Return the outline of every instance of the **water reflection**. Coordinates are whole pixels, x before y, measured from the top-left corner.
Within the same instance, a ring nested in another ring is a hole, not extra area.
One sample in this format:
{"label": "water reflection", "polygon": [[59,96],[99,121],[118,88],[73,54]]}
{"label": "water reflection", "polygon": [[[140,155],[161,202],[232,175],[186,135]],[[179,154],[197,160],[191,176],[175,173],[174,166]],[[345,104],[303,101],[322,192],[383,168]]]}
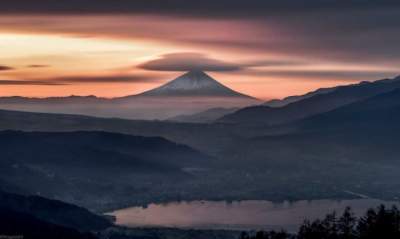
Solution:
{"label": "water reflection", "polygon": [[278,229],[283,228],[290,231],[294,230],[306,219],[314,219],[323,217],[328,213],[334,211],[341,213],[346,206],[350,206],[358,216],[362,214],[369,208],[384,204],[390,206],[399,203],[370,199],[359,199],[355,200],[344,200],[340,201],[330,200],[317,200],[275,203],[268,201],[245,201],[228,203],[223,201],[209,201],[175,202],[164,204],[150,204],[147,208],[139,207],[135,207],[118,210],[109,214],[116,216],[116,224],[134,227],[171,227],[186,228],[209,229]]}

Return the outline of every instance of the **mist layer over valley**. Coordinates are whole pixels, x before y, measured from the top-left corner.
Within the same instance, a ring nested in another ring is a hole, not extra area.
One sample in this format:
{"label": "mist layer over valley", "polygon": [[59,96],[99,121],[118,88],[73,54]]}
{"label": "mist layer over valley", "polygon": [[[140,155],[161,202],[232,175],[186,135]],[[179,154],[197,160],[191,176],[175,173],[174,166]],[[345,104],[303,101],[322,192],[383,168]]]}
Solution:
{"label": "mist layer over valley", "polygon": [[[142,205],[153,202],[164,202],[180,200],[245,200],[264,199],[273,201],[315,199],[343,199],[356,198],[362,195],[373,198],[395,200],[399,197],[398,184],[400,164],[397,159],[399,152],[396,138],[399,131],[398,120],[400,113],[398,79],[346,86],[325,94],[318,95],[275,109],[262,122],[263,115],[257,116],[257,121],[225,122],[229,114],[212,123],[180,123],[165,121],[140,121],[96,118],[76,115],[48,114],[7,111],[0,111],[2,130],[40,131],[49,133],[27,133],[15,131],[6,131],[2,133],[3,168],[2,185],[26,193],[40,194],[52,198],[60,199],[97,210],[114,209],[126,206]],[[286,119],[280,124],[268,125],[268,120],[294,108],[296,104],[301,104],[303,109],[314,109],[302,118]],[[313,107],[314,102],[319,102],[319,110],[324,104],[320,98],[336,98],[334,106],[327,100],[327,109],[318,114]],[[370,92],[370,97],[364,97],[365,91]],[[237,112],[244,115],[246,108]]]}
{"label": "mist layer over valley", "polygon": [[139,94],[121,97],[109,98],[101,98],[94,96],[78,96],[39,98],[16,97],[0,97],[0,108],[7,109],[33,112],[77,114],[113,118],[138,119],[147,120],[163,120],[175,117],[184,114],[192,114],[207,110],[211,108],[219,107],[223,107],[227,108],[248,106],[253,104],[262,103],[257,99],[235,91],[223,85],[202,71],[190,71],[163,85],[156,88]]}

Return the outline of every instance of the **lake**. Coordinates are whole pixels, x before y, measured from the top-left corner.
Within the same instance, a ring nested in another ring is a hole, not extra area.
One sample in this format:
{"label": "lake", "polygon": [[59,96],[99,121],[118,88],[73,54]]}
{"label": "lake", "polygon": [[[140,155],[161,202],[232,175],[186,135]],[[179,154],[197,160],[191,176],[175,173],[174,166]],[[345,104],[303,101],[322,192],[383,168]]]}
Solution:
{"label": "lake", "polygon": [[223,201],[206,201],[174,202],[163,204],[151,204],[147,207],[134,207],[118,210],[107,214],[116,216],[116,224],[131,227],[169,227],[184,228],[207,229],[235,229],[239,230],[260,229],[285,229],[289,231],[295,231],[302,222],[306,219],[314,219],[323,217],[328,213],[335,211],[341,214],[346,207],[350,206],[357,216],[363,215],[368,208],[375,207],[381,204],[391,206],[394,204],[399,205],[399,202],[391,202],[372,199],[357,199],[353,200],[317,200],[275,203],[268,201],[243,201],[230,203]]}

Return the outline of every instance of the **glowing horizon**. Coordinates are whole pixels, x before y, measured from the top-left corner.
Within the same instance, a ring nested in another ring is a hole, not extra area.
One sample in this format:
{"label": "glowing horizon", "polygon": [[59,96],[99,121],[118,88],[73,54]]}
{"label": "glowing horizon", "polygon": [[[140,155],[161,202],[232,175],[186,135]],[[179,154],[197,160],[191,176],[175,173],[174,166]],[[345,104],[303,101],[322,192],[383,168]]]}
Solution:
{"label": "glowing horizon", "polygon": [[[2,52],[0,59],[0,96],[16,96],[41,97],[79,95],[92,95],[109,98],[136,94],[155,87],[175,78],[197,64],[217,80],[235,90],[260,99],[282,98],[286,96],[302,94],[318,88],[398,76],[400,72],[397,58],[384,60],[372,57],[359,58],[366,52],[351,52],[346,55],[340,54],[334,45],[331,50],[311,43],[317,39],[310,39],[304,35],[298,35],[295,41],[289,37],[299,33],[287,26],[255,19],[214,18],[206,19],[199,17],[188,18],[182,22],[179,17],[149,14],[129,14],[123,15],[109,14],[81,16],[73,15],[35,15],[8,14],[0,16],[0,45]],[[185,62],[190,62],[189,66],[183,66]]]}

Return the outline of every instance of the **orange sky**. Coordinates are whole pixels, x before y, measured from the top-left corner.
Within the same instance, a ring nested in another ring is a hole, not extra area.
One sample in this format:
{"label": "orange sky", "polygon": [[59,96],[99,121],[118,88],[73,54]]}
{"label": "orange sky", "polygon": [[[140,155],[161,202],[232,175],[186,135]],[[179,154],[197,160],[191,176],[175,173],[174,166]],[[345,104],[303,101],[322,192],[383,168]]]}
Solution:
{"label": "orange sky", "polygon": [[209,20],[192,18],[184,21],[176,17],[166,17],[147,15],[122,16],[106,15],[77,16],[17,15],[1,15],[0,20],[0,96],[11,96],[15,95],[37,97],[77,95],[94,95],[106,97],[114,97],[135,94],[157,86],[182,74],[184,72],[171,70],[166,71],[150,69],[145,69],[142,65],[172,53],[184,54],[192,53],[201,54],[200,65],[209,62],[234,65],[237,69],[231,70],[219,70],[207,72],[218,80],[235,90],[263,99],[278,98],[290,95],[299,94],[318,88],[395,76],[400,71],[398,66],[389,62],[349,61],[344,62],[339,59],[318,52],[302,53],[294,53],[281,44],[290,44],[290,37],[285,35],[285,31],[272,24],[260,24],[253,21],[226,19]]}

